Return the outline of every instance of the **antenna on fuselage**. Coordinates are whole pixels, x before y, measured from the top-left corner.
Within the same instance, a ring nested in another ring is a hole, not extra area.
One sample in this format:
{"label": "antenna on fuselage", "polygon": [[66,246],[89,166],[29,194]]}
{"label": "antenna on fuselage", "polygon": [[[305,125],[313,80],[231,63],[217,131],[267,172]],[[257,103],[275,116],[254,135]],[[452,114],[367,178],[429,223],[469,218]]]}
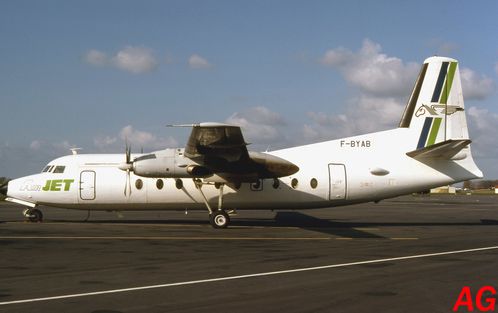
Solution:
{"label": "antenna on fuselage", "polygon": [[79,150],[82,150],[82,148],[81,148],[75,147],[77,148],[70,148],[70,149],[72,153],[72,155],[77,155]]}

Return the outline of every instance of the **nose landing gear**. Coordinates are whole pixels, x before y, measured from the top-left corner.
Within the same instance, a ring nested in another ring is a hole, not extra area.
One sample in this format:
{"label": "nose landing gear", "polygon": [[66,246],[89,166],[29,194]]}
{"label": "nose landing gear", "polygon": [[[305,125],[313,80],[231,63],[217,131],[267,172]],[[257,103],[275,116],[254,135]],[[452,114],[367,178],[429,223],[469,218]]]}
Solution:
{"label": "nose landing gear", "polygon": [[209,215],[210,221],[210,225],[211,223],[212,227],[217,229],[222,228],[226,228],[230,222],[230,220],[229,216],[226,212],[225,210],[221,209],[214,212]]}
{"label": "nose landing gear", "polygon": [[23,215],[27,218],[29,222],[35,222],[33,223],[42,222],[43,218],[43,216],[42,212],[38,209],[35,209],[29,208],[23,211]]}
{"label": "nose landing gear", "polygon": [[219,189],[218,203],[217,210],[213,210],[208,202],[207,198],[202,190],[202,186],[205,184],[199,179],[193,179],[194,183],[197,189],[200,193],[208,211],[209,215],[209,220],[212,227],[216,229],[225,228],[229,225],[230,221],[229,215],[223,208],[223,197],[224,183],[220,184]]}

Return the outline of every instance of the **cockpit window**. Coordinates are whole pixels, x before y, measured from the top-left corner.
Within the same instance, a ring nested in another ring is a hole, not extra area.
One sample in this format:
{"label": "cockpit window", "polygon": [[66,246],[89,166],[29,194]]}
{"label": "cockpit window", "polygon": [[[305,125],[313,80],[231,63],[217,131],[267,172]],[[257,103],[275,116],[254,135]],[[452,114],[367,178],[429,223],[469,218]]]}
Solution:
{"label": "cockpit window", "polygon": [[50,165],[48,165],[41,171],[44,172],[48,172],[50,168]]}
{"label": "cockpit window", "polygon": [[66,166],[56,166],[53,172],[54,173],[64,173],[65,167]]}

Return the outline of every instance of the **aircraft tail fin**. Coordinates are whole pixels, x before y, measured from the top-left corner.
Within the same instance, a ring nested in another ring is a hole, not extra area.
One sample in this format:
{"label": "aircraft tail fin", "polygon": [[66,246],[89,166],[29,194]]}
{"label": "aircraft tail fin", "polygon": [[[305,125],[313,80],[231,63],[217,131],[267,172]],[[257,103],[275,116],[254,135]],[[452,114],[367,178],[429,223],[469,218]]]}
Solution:
{"label": "aircraft tail fin", "polygon": [[407,155],[419,160],[435,159],[468,160],[468,169],[478,177],[483,175],[473,161],[470,149],[470,141],[465,113],[464,103],[458,62],[451,58],[435,56],[425,60],[418,77],[398,127],[407,128],[408,140],[413,143],[413,151],[407,153]]}
{"label": "aircraft tail fin", "polygon": [[453,59],[442,57],[431,57],[426,59],[423,65],[418,78],[399,125],[400,128],[409,128],[421,132],[417,144],[417,149],[429,146],[450,139],[469,139],[464,109],[464,103],[458,66],[458,62]]}

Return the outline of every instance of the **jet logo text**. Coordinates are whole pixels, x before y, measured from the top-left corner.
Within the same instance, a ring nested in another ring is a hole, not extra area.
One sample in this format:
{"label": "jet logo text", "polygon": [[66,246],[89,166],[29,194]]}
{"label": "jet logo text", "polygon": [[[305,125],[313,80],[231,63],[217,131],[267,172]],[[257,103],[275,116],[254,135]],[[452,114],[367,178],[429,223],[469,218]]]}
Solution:
{"label": "jet logo text", "polygon": [[45,186],[41,189],[44,191],[62,191],[61,187],[62,189],[63,187],[63,191],[69,191],[71,185],[74,181],[74,179],[67,179],[61,180],[63,179],[58,179],[56,180],[47,180]]}

